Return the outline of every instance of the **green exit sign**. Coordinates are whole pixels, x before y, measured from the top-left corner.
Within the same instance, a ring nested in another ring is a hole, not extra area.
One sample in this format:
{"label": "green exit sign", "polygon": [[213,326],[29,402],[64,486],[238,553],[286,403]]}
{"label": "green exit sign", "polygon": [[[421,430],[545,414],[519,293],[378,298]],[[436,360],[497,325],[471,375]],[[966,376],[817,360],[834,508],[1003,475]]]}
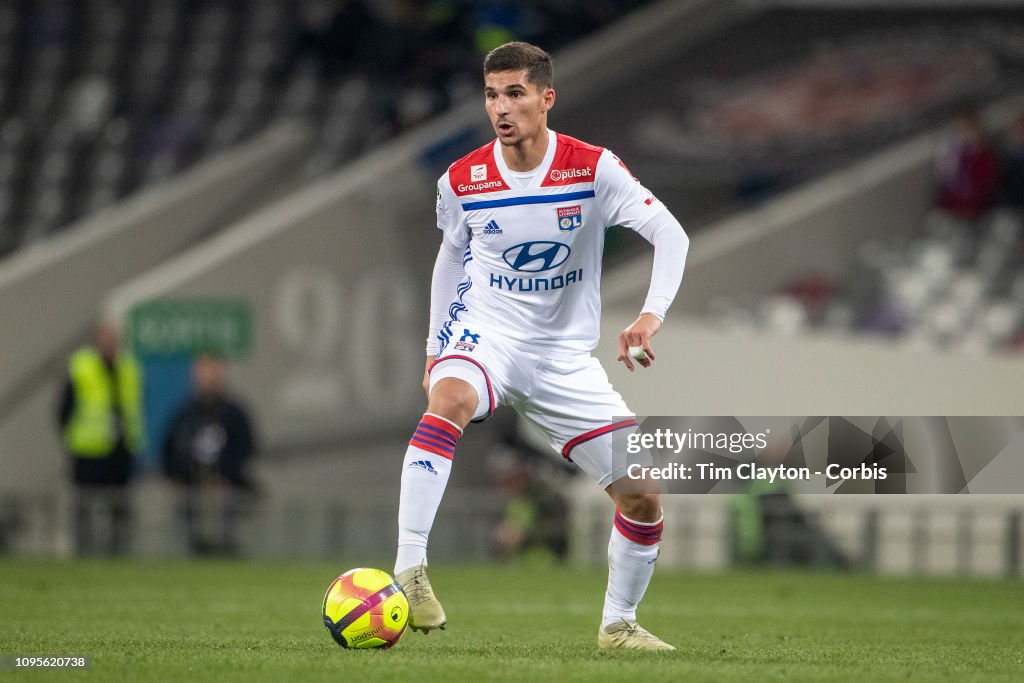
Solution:
{"label": "green exit sign", "polygon": [[128,315],[129,338],[134,352],[142,356],[192,355],[209,353],[237,358],[246,356],[251,349],[252,331],[252,316],[248,301],[235,299],[160,299],[141,303],[133,308]]}

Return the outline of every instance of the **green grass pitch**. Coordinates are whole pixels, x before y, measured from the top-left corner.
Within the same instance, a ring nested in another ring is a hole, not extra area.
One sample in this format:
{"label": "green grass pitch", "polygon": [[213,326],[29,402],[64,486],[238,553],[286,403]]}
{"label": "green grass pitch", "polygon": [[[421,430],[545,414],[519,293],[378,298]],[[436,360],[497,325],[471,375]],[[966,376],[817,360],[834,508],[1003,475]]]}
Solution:
{"label": "green grass pitch", "polygon": [[0,654],[90,654],[94,660],[90,672],[1,672],[0,677],[29,680],[178,681],[232,680],[303,681],[619,681],[1024,681],[1024,584],[998,581],[884,579],[867,576],[793,572],[698,574],[658,571],[640,613],[641,623],[679,648],[675,653],[603,653],[596,649],[596,632],[604,586],[604,571],[522,566],[433,567],[432,581],[449,614],[448,630],[425,635],[410,632],[390,651],[347,651],[337,647],[323,626],[320,611],[323,592],[337,574],[358,564],[113,561],[64,562],[0,559]]}

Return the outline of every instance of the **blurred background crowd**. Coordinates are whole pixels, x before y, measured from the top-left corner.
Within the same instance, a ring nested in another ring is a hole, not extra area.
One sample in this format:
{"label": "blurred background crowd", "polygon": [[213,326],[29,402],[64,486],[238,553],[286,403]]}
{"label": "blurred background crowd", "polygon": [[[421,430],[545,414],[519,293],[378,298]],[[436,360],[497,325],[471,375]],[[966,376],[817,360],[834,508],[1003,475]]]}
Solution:
{"label": "blurred background crowd", "polygon": [[2,3],[0,16],[0,253],[49,234],[75,220],[248,138],[283,118],[300,117],[319,128],[317,150],[309,159],[303,175],[312,179],[477,92],[481,54],[514,37],[538,42],[553,52],[641,4],[638,0],[565,1],[552,3],[470,2],[465,0],[331,1],[270,0],[229,2],[159,0],[125,3],[94,0],[79,2],[25,0]]}

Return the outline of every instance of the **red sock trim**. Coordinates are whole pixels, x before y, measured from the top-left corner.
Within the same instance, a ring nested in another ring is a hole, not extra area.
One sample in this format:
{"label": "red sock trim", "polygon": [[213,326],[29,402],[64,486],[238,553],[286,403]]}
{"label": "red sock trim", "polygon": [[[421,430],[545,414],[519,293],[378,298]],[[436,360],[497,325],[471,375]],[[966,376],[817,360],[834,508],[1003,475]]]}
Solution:
{"label": "red sock trim", "polygon": [[643,545],[656,545],[661,539],[664,525],[663,520],[653,524],[648,524],[638,523],[628,519],[622,515],[620,511],[616,509],[614,520],[614,526],[616,530],[628,540]]}
{"label": "red sock trim", "polygon": [[446,420],[440,418],[430,414],[424,414],[411,439],[409,444],[423,450],[440,456],[450,460],[454,458],[455,447],[462,433],[460,429]]}

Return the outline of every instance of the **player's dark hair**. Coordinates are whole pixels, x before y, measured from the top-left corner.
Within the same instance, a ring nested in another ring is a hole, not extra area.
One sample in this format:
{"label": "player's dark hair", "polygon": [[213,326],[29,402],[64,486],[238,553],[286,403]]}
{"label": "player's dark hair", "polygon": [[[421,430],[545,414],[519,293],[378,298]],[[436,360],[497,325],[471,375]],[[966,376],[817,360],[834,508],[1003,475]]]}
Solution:
{"label": "player's dark hair", "polygon": [[551,56],[544,50],[536,46],[525,42],[517,41],[504,44],[490,51],[484,59],[484,75],[497,72],[526,70],[527,80],[541,89],[549,88],[553,86],[554,71]]}

